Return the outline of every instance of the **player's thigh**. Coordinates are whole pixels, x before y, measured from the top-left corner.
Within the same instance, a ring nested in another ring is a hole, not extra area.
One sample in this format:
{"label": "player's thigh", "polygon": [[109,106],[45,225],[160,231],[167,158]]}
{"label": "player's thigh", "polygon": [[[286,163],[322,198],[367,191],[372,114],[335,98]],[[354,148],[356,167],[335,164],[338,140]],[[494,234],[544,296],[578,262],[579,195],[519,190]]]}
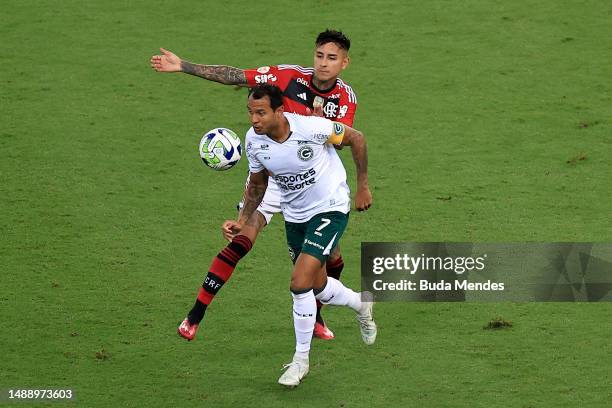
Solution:
{"label": "player's thigh", "polygon": [[333,248],[337,246],[346,228],[348,221],[348,215],[340,212],[329,212],[316,215],[308,222],[301,252],[309,254],[319,259],[322,264],[326,262],[331,253]]}
{"label": "player's thigh", "polygon": [[302,246],[304,241],[307,227],[307,223],[296,223],[285,221],[285,229],[288,248],[290,257],[293,264],[295,264],[302,250]]}

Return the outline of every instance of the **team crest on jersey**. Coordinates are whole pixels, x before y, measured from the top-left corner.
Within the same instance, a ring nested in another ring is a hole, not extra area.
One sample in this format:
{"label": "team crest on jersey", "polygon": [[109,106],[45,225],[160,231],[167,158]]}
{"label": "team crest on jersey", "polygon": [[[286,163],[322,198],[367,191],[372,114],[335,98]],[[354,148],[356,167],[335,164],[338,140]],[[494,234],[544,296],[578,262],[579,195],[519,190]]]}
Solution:
{"label": "team crest on jersey", "polygon": [[314,153],[313,149],[309,146],[305,145],[298,149],[297,155],[300,160],[305,161],[311,160],[313,157]]}
{"label": "team crest on jersey", "polygon": [[257,72],[263,74],[265,74],[269,72],[270,68],[269,66],[264,66],[257,68]]}
{"label": "team crest on jersey", "polygon": [[328,101],[328,102],[323,109],[324,114],[328,117],[336,117],[338,106],[338,105],[330,101]]}

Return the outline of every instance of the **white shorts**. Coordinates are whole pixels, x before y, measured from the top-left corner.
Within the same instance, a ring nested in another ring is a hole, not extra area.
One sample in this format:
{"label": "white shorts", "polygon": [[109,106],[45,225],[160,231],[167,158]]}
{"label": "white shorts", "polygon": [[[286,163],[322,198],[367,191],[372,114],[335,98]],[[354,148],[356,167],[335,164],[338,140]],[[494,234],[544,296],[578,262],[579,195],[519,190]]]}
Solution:
{"label": "white shorts", "polygon": [[[265,194],[261,203],[257,209],[257,211],[263,215],[266,221],[266,224],[269,224],[271,220],[273,215],[277,213],[281,213],[281,208],[280,204],[281,194],[280,190],[276,182],[275,182],[271,176],[268,180],[268,186]],[[244,202],[244,197],[237,206],[239,211],[243,208]],[[247,188],[249,183],[249,177],[247,177],[245,188],[245,192]]]}

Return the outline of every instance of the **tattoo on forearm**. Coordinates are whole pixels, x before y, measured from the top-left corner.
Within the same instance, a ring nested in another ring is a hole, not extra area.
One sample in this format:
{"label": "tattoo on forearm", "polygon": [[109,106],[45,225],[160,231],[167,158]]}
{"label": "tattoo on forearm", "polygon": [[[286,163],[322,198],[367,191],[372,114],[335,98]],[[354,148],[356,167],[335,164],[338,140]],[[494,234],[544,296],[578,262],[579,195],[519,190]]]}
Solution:
{"label": "tattoo on forearm", "polygon": [[234,67],[222,65],[206,65],[196,64],[186,61],[181,61],[181,68],[182,72],[220,83],[231,85],[243,85],[247,83],[243,70]]}
{"label": "tattoo on forearm", "polygon": [[241,213],[241,217],[245,217],[247,224],[250,219],[252,214],[253,214],[260,204],[266,192],[267,184],[260,187],[254,185],[250,183],[245,193],[244,205]]}

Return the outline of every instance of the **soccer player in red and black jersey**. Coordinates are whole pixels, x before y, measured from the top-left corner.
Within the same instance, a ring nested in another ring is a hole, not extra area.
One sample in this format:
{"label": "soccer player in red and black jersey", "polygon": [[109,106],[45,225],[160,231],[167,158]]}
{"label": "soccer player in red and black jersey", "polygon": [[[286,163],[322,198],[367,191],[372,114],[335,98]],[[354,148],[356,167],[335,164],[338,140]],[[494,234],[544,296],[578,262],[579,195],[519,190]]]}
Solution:
{"label": "soccer player in red and black jersey", "polygon": [[[341,122],[352,127],[357,104],[357,99],[351,87],[340,79],[339,75],[349,64],[350,41],[341,31],[327,30],[319,34],[315,42],[314,65],[311,69],[295,65],[266,66],[255,69],[243,69],[222,65],[210,65],[196,64],[183,60],[173,53],[162,48],[162,55],[156,55],[151,58],[151,67],[158,72],[182,72],[223,84],[252,87],[264,83],[277,85],[283,91],[283,105],[285,111],[306,115],[312,114]],[[259,232],[269,223],[273,214],[280,212],[280,192],[276,185],[269,185],[268,190],[260,206],[237,236],[225,223],[222,228],[225,238],[232,241],[215,259],[202,285],[194,306],[179,328],[179,334],[189,340],[193,339],[207,307],[223,284],[229,279],[236,265],[251,249]],[[329,276],[339,279],[344,265],[339,248],[335,248],[325,265]],[[317,318],[313,336],[328,340],[334,338],[333,332],[327,328],[320,312],[321,305],[318,303]]]}

